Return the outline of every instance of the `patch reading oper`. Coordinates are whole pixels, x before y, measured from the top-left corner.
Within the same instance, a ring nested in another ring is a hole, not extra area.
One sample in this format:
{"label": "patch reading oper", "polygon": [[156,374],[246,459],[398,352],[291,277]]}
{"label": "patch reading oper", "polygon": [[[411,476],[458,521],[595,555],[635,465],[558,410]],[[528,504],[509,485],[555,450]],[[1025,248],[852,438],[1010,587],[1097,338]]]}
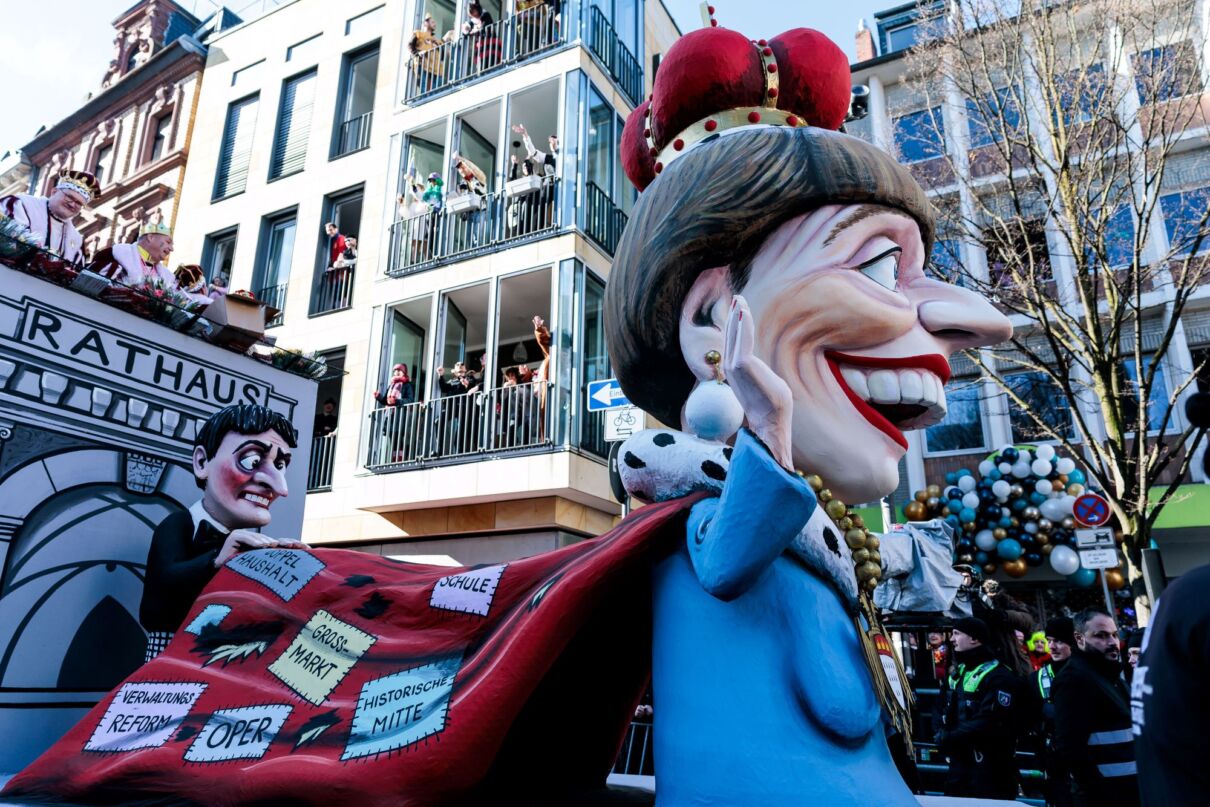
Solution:
{"label": "patch reading oper", "polygon": [[441,578],[435,583],[429,606],[436,608],[484,616],[488,615],[497,586],[507,563],[465,572]]}
{"label": "patch reading oper", "polygon": [[302,697],[316,706],[321,705],[363,654],[376,642],[376,638],[336,618],[324,610],[318,610],[282,654],[268,669],[272,673]]}
{"label": "patch reading oper", "polygon": [[138,682],[125,684],[118,690],[93,734],[85,745],[85,751],[118,752],[159,747],[167,742],[207,687],[205,683]]}
{"label": "patch reading oper", "polygon": [[239,759],[258,759],[263,756],[293,709],[289,704],[270,704],[215,711],[184,755],[185,760],[191,762],[216,762]]}
{"label": "patch reading oper", "polygon": [[359,696],[348,743],[341,757],[342,761],[389,752],[406,746],[444,730],[449,703],[455,677],[461,666],[461,654],[447,657],[426,665],[366,682]]}
{"label": "patch reading oper", "polygon": [[320,571],[325,568],[324,564],[312,555],[302,550],[269,549],[243,552],[227,562],[226,567],[268,588],[287,603]]}

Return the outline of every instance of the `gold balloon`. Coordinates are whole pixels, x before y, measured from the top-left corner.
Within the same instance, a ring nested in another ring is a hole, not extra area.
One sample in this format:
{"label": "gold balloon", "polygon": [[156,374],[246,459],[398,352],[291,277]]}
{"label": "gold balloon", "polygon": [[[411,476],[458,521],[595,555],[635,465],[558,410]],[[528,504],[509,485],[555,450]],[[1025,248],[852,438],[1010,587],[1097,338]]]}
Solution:
{"label": "gold balloon", "polygon": [[881,573],[880,566],[868,561],[857,567],[856,572],[858,580],[863,582]]}
{"label": "gold balloon", "polygon": [[1042,532],[1037,532],[1034,537],[1035,542],[1040,546],[1045,546],[1049,544],[1050,538],[1048,533]]}
{"label": "gold balloon", "polygon": [[1062,527],[1067,530],[1071,530],[1075,528],[1076,524],[1073,518],[1069,516],[1062,519],[1061,524]]}
{"label": "gold balloon", "polygon": [[1058,481],[1064,486],[1068,484],[1068,477],[1065,473],[1058,476]]}
{"label": "gold balloon", "polygon": [[914,499],[918,502],[925,503],[929,497],[929,494],[927,490],[917,490],[914,495]]}
{"label": "gold balloon", "polygon": [[835,520],[843,518],[848,510],[842,501],[836,499],[832,499],[826,503],[825,510],[828,516]]}
{"label": "gold balloon", "polygon": [[1055,549],[1054,545],[1050,544],[1040,544],[1039,550],[1043,556],[1049,555]]}
{"label": "gold balloon", "polygon": [[866,547],[871,550],[875,550],[879,549],[880,545],[880,539],[872,534],[867,537],[866,542]]}
{"label": "gold balloon", "polygon": [[941,494],[941,489],[939,485],[933,484],[929,484],[925,490],[929,498],[938,498]]}
{"label": "gold balloon", "polygon": [[1084,491],[1084,486],[1079,484],[1069,484],[1066,490],[1069,495],[1073,496],[1077,496],[1081,495]]}
{"label": "gold balloon", "polygon": [[868,551],[868,562],[878,564],[880,569],[880,553],[876,550]]}
{"label": "gold balloon", "polygon": [[922,502],[917,500],[909,503],[905,505],[904,510],[905,516],[911,521],[923,521],[927,515],[925,506]]}
{"label": "gold balloon", "polygon": [[997,564],[991,562],[984,564],[983,569],[985,575],[991,575],[995,573],[997,569]]}
{"label": "gold balloon", "polygon": [[1108,587],[1111,591],[1117,591],[1125,587],[1127,582],[1126,577],[1119,568],[1102,570]]}
{"label": "gold balloon", "polygon": [[1024,576],[1028,570],[1028,566],[1024,559],[1020,558],[1016,560],[1005,562],[1003,568],[1006,574],[1014,578],[1019,578]]}
{"label": "gold balloon", "polygon": [[819,502],[826,503],[832,500],[833,495],[830,489],[825,488],[818,491],[816,495]]}
{"label": "gold balloon", "polygon": [[864,548],[860,548],[852,551],[852,557],[855,565],[860,565],[870,560],[870,551]]}
{"label": "gold balloon", "polygon": [[853,526],[857,528],[863,528],[865,527],[863,518],[858,514],[852,514],[850,517],[852,521]]}
{"label": "gold balloon", "polygon": [[845,538],[846,542],[851,549],[860,549],[866,546],[867,540],[865,531],[857,528],[853,528],[845,532]]}
{"label": "gold balloon", "polygon": [[846,516],[837,521],[837,525],[841,530],[846,532],[854,526],[850,517]]}
{"label": "gold balloon", "polygon": [[943,517],[947,516],[951,514],[951,510],[949,506],[944,506],[941,510],[941,516]]}
{"label": "gold balloon", "polygon": [[1002,540],[1007,537],[1007,531],[1003,528],[994,528],[993,531],[993,536],[997,541]]}
{"label": "gold balloon", "polygon": [[964,531],[968,533],[973,533],[977,532],[978,526],[976,522],[966,522],[963,526]]}

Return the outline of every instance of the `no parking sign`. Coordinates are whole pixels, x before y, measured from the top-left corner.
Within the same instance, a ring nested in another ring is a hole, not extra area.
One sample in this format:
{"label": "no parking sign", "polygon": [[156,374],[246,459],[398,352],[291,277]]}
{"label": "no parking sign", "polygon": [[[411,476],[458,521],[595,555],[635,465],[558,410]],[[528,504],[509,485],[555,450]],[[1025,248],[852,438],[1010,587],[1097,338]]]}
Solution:
{"label": "no parking sign", "polygon": [[1109,520],[1111,512],[1108,501],[1097,493],[1084,493],[1076,499],[1073,508],[1073,517],[1082,526],[1091,528],[1102,526]]}

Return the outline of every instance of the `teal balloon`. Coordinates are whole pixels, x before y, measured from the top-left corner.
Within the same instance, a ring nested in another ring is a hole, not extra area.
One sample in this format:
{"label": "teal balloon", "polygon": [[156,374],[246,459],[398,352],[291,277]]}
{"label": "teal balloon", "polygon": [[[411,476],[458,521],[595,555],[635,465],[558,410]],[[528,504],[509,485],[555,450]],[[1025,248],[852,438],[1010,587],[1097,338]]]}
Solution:
{"label": "teal balloon", "polygon": [[1078,484],[1083,485],[1086,481],[1086,477],[1083,471],[1079,469],[1073,469],[1068,475],[1068,484]]}
{"label": "teal balloon", "polygon": [[1086,568],[1081,568],[1074,573],[1068,576],[1068,581],[1080,587],[1089,587],[1096,581],[1096,574],[1094,570]]}
{"label": "teal balloon", "polygon": [[976,521],[977,516],[976,511],[970,508],[963,508],[959,513],[959,518],[962,523],[972,523]]}
{"label": "teal balloon", "polygon": [[996,550],[998,555],[1002,560],[1012,561],[1020,558],[1023,553],[1023,547],[1016,539],[1006,538],[997,543]]}
{"label": "teal balloon", "polygon": [[990,559],[989,553],[982,551],[978,551],[975,555],[975,560],[977,564],[982,565],[986,564]]}

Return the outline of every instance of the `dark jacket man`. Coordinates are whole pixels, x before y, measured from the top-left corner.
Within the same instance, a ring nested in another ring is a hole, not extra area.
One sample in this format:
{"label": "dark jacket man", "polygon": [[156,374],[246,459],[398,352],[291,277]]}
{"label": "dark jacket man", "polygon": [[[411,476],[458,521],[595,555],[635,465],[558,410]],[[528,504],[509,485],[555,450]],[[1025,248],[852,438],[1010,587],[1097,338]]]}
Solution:
{"label": "dark jacket man", "polygon": [[1074,619],[1077,645],[1068,663],[1053,684],[1052,692],[1055,708],[1056,733],[1053,745],[1054,757],[1073,775],[1075,805],[1127,807],[1140,804],[1134,751],[1129,692],[1122,678],[1116,626],[1110,616],[1094,611],[1084,611]]}
{"label": "dark jacket man", "polygon": [[939,748],[951,761],[945,789],[946,795],[991,798],[1014,799],[1018,792],[1015,752],[1017,721],[1016,711],[1020,703],[1020,681],[1004,663],[994,658],[984,644],[990,635],[987,625],[978,618],[962,618],[954,623],[954,662],[943,685],[939,716],[941,729],[936,739]]}
{"label": "dark jacket man", "polygon": [[1048,621],[1044,628],[1051,659],[1031,676],[1027,690],[1027,699],[1032,705],[1030,711],[1031,723],[1039,735],[1041,742],[1039,761],[1047,775],[1046,796],[1047,803],[1053,807],[1069,807],[1072,803],[1070,777],[1055,758],[1052,747],[1055,734],[1055,710],[1053,698],[1054,682],[1065,667],[1070,658],[1075,641],[1073,620],[1068,617],[1057,617]]}

